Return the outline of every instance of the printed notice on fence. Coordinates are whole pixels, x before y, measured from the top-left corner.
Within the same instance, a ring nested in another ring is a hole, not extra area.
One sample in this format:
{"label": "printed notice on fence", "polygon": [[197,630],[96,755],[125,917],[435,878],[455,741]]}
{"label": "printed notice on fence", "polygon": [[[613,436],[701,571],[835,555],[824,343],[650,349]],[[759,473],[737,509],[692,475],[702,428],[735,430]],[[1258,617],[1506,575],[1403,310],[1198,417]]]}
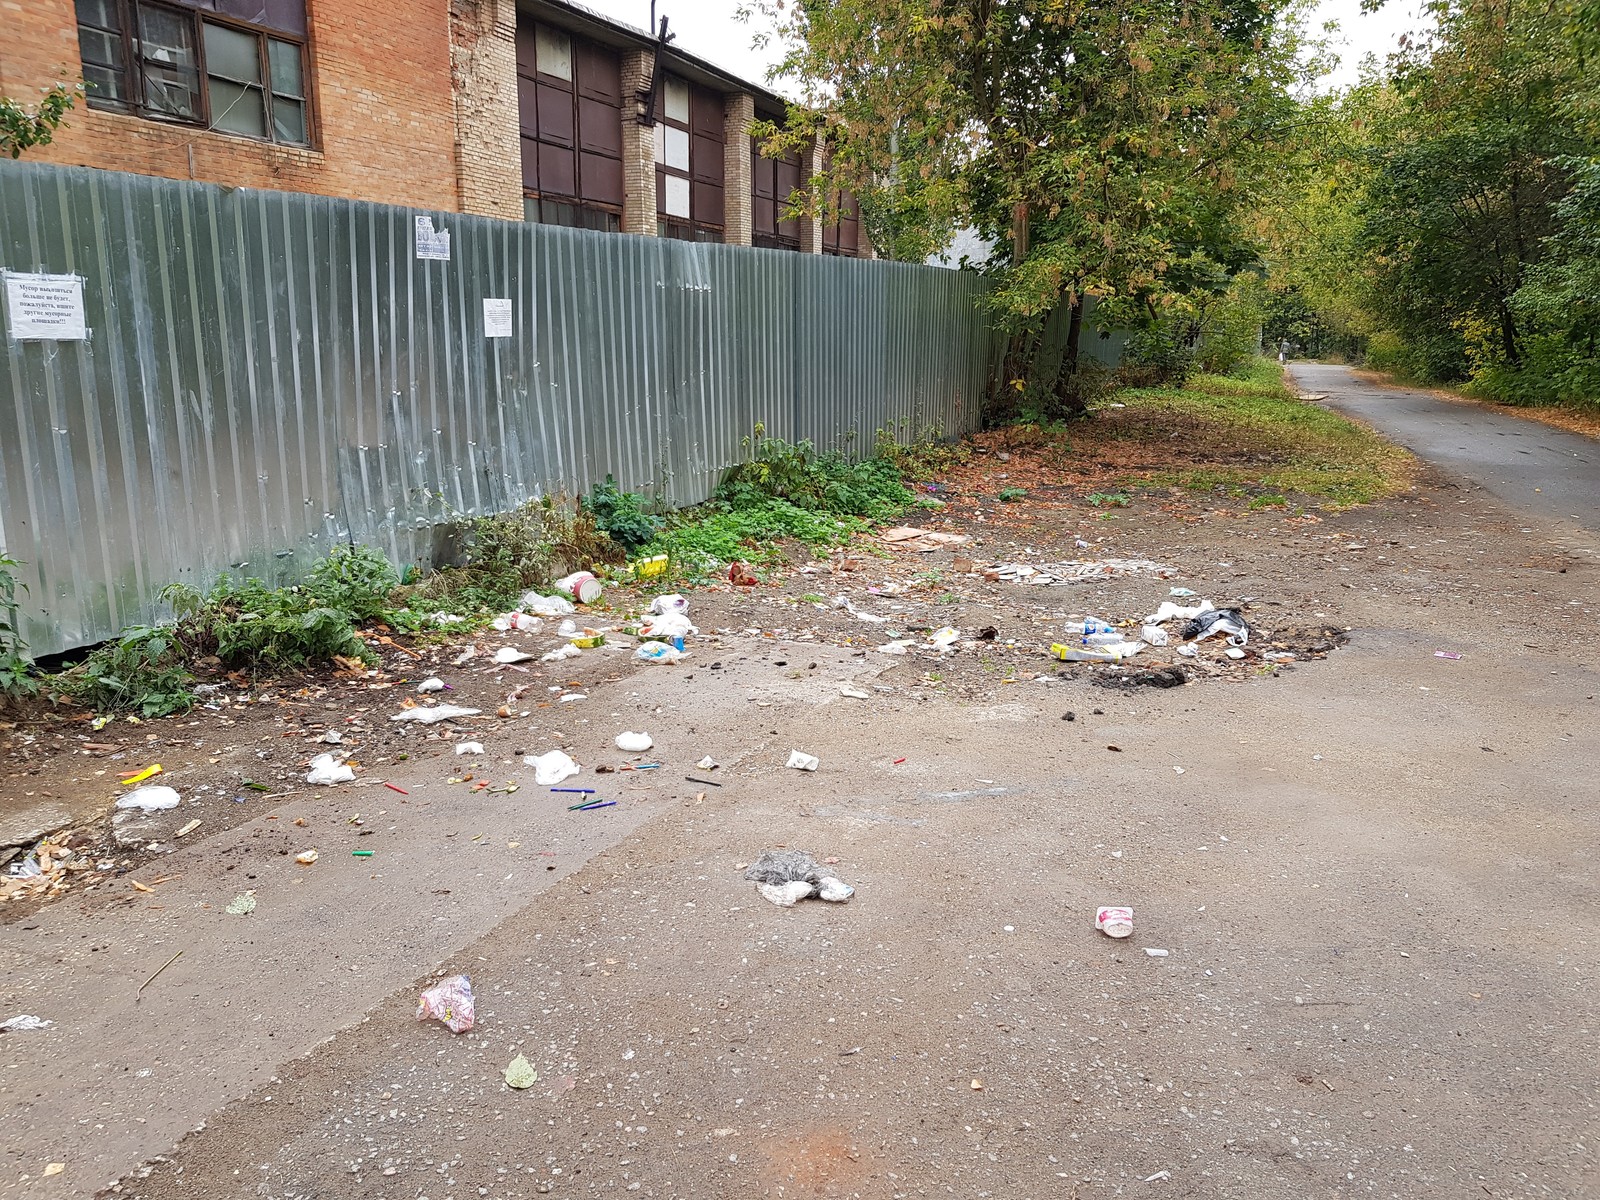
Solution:
{"label": "printed notice on fence", "polygon": [[420,260],[450,261],[451,256],[450,243],[450,233],[445,230],[435,230],[431,217],[427,215],[415,216],[415,257]]}
{"label": "printed notice on fence", "polygon": [[496,299],[484,298],[483,303],[483,317],[486,338],[508,338],[513,336],[513,314],[512,301],[508,299]]}
{"label": "printed notice on fence", "polygon": [[58,275],[0,272],[4,275],[9,335],[13,340],[69,340],[82,341],[87,339],[82,279],[75,275]]}

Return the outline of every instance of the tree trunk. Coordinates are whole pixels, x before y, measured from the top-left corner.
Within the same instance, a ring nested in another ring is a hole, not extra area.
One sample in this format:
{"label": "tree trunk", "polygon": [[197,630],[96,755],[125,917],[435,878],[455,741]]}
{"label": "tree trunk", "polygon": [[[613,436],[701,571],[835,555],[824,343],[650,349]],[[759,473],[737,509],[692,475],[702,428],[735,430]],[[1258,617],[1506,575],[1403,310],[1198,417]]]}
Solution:
{"label": "tree trunk", "polygon": [[1082,295],[1076,295],[1071,303],[1069,327],[1066,348],[1063,361],[1064,369],[1075,374],[1078,370],[1082,327],[1082,320],[1084,313],[1084,301]]}
{"label": "tree trunk", "polygon": [[1500,319],[1502,347],[1506,361],[1513,366],[1520,366],[1521,354],[1517,339],[1514,319],[1508,307],[1503,304],[1500,307]]}

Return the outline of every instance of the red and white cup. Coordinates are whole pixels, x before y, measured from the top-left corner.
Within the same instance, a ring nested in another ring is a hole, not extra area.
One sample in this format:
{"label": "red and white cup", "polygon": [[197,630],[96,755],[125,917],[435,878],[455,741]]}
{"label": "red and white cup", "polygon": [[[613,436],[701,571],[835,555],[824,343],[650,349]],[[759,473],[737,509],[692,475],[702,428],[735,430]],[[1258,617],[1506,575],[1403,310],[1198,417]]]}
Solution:
{"label": "red and white cup", "polygon": [[1110,937],[1120,939],[1131,935],[1133,928],[1133,911],[1131,907],[1114,906],[1098,907],[1095,922],[1095,928]]}

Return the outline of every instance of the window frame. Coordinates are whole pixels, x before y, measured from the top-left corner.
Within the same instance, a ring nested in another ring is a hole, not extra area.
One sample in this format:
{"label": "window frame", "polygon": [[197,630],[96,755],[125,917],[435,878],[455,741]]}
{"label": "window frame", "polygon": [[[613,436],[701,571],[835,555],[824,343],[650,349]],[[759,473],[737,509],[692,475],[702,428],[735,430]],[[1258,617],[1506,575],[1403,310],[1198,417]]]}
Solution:
{"label": "window frame", "polygon": [[[306,150],[321,149],[312,77],[313,64],[310,13],[307,5],[305,34],[295,34],[191,5],[163,0],[102,0],[105,6],[115,11],[120,27],[121,61],[118,67],[124,83],[125,96],[118,100],[100,100],[92,87],[85,96],[86,105],[99,111],[114,112],[171,126],[185,127],[273,146]],[[135,52],[135,28],[142,9],[160,10],[186,23],[191,32],[199,101],[197,117],[189,119],[149,106],[142,50]],[[251,85],[221,75],[217,78],[241,87],[257,87],[261,93],[264,136],[216,127],[206,51],[207,24],[250,37],[254,41],[259,80]],[[300,66],[299,97],[277,92],[273,85],[271,42],[277,41],[296,47]],[[272,103],[279,95],[300,105],[305,139],[300,142],[276,138]],[[75,28],[86,27],[105,36],[113,33],[99,25],[78,19],[76,0],[74,4]],[[80,37],[80,68],[83,63]]]}

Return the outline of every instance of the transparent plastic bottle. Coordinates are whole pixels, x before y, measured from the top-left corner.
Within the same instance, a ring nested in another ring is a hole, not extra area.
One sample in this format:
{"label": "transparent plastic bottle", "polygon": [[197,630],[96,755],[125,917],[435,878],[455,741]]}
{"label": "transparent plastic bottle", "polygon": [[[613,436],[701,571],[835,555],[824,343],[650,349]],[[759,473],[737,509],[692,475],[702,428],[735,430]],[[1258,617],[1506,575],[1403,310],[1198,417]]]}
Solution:
{"label": "transparent plastic bottle", "polygon": [[1068,616],[1064,629],[1067,640],[1082,646],[1098,646],[1113,645],[1121,642],[1125,639],[1111,624],[1096,617],[1073,614]]}

